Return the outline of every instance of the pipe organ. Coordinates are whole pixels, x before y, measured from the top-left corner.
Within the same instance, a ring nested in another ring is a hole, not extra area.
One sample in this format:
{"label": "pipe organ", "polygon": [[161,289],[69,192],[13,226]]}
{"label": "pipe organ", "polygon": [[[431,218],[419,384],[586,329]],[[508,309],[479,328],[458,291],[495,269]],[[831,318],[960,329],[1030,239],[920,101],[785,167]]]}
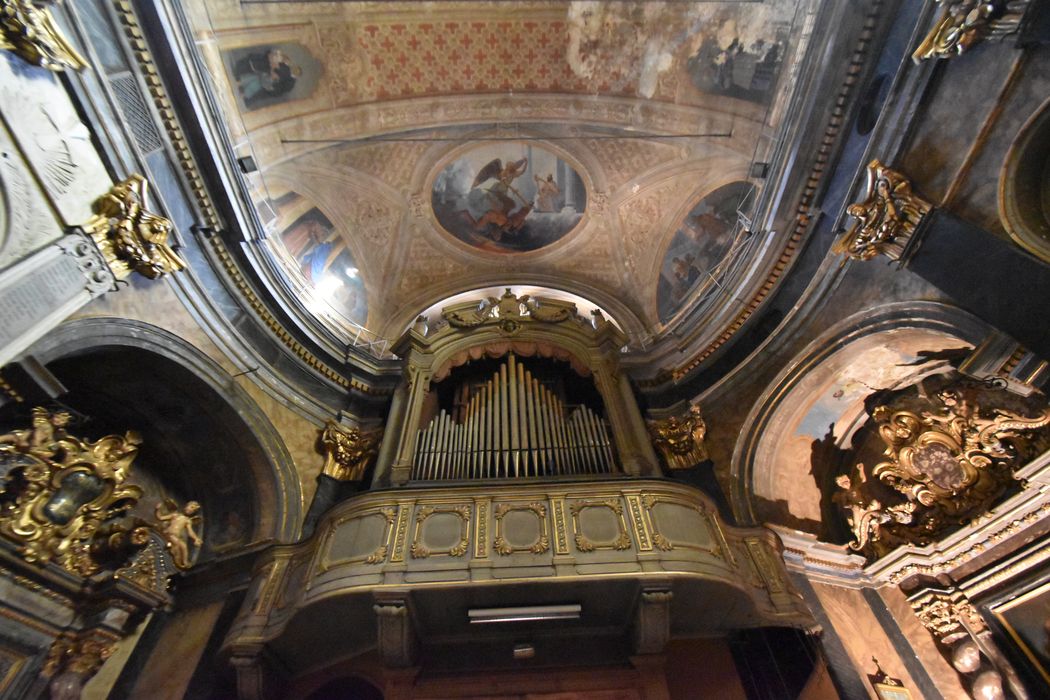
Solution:
{"label": "pipe organ", "polygon": [[513,353],[508,353],[507,359],[493,376],[471,391],[465,387],[466,399],[450,412],[442,408],[426,427],[417,430],[415,455],[411,479],[418,480],[517,478],[609,473],[614,470],[614,453],[605,421],[588,406],[568,406],[518,361]]}

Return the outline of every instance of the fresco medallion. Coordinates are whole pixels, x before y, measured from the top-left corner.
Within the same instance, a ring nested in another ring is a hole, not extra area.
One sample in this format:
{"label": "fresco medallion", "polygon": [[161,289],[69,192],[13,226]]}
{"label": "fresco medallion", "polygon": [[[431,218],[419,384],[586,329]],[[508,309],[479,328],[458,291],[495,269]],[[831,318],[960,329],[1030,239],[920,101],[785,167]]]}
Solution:
{"label": "fresco medallion", "polygon": [[707,195],[691,209],[677,229],[663,257],[657,289],[657,305],[660,322],[667,323],[681,307],[692,291],[713,277],[732,246],[737,222],[737,210],[745,200],[752,188],[751,184],[741,181],[723,186]]}
{"label": "fresco medallion", "polygon": [[480,250],[499,253],[522,253],[541,249],[561,239],[578,226],[586,211],[587,195],[583,180],[573,166],[546,149],[531,144],[512,142],[480,145],[458,157],[439,172],[432,185],[432,206],[436,219],[445,231],[459,240]]}

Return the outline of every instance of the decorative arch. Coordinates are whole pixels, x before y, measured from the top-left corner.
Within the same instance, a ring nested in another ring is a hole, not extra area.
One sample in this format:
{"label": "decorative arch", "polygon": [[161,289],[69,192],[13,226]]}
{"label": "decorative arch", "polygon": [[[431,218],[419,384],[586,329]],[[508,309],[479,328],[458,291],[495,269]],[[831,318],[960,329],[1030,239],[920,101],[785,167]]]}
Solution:
{"label": "decorative arch", "polygon": [[961,358],[988,333],[986,325],[959,308],[931,302],[902,302],[860,312],[835,324],[798,354],[769,386],[748,415],[732,457],[732,508],[739,523],[774,523],[821,535],[823,482],[834,475],[825,473],[827,464],[846,452],[853,434],[866,422],[865,399],[877,392],[908,387],[924,376],[950,370],[952,361]]}
{"label": "decorative arch", "polygon": [[1021,246],[1044,261],[1050,262],[1050,98],[1048,98],[1024,124],[1009,149],[999,180],[999,200],[1000,218],[1009,235]]}
{"label": "decorative arch", "polygon": [[[195,401],[192,410],[216,422],[205,435],[207,439],[234,441],[234,453],[244,458],[240,466],[249,472],[235,475],[236,480],[252,490],[253,523],[249,534],[252,539],[273,539],[286,542],[298,539],[303,515],[299,476],[284,443],[268,418],[244,389],[237,385],[222,367],[191,344],[167,331],[136,320],[106,317],[71,320],[61,325],[31,347],[29,352],[47,366],[65,369],[67,374],[78,365],[94,368],[104,366],[119,374],[141,360],[152,362],[150,387],[155,393],[141,397],[126,390],[118,398],[111,394],[101,397],[111,408],[110,413],[119,416],[151,416],[154,429],[165,418],[164,407],[177,407],[179,399]],[[209,474],[200,473],[187,476],[206,493]],[[206,445],[194,445],[190,448],[204,454]],[[121,427],[139,429],[143,426],[127,425]],[[89,388],[96,385],[89,381],[82,386]]]}

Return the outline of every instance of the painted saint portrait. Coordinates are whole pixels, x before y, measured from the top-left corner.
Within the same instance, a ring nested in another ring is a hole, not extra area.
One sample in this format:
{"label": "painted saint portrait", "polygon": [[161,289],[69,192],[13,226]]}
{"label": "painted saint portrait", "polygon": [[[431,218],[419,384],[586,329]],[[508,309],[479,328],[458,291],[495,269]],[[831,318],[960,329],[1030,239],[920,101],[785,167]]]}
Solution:
{"label": "painted saint portrait", "polygon": [[749,195],[752,185],[742,181],[725,185],[706,196],[690,211],[675,233],[662,261],[657,291],[658,314],[661,323],[666,323],[677,311],[693,290],[710,277],[709,273],[715,270],[731,248],[737,223],[737,210]]}
{"label": "painted saint portrait", "polygon": [[481,145],[447,165],[437,176],[432,187],[432,206],[437,220],[447,232],[462,241],[482,250],[505,253],[533,251],[554,243],[576,227],[585,212],[587,196],[583,181],[574,168],[556,155],[543,148],[529,144],[510,143]]}
{"label": "painted saint portrait", "polygon": [[[774,92],[780,68],[788,45],[793,7],[787,4],[773,2],[758,8],[740,7],[723,10],[715,21],[705,24],[692,43],[695,48],[686,61],[686,71],[692,84],[702,93],[731,97],[766,105]],[[749,16],[757,13],[762,16],[753,18]]]}
{"label": "painted saint portrait", "polygon": [[278,239],[291,265],[293,274],[302,278],[326,302],[349,321],[363,326],[367,319],[367,296],[357,265],[347,245],[329,219],[315,207],[300,216],[279,234]]}
{"label": "painted saint portrait", "polygon": [[321,70],[320,64],[304,46],[294,43],[250,46],[223,51],[223,59],[241,111],[250,111],[309,97],[316,87]]}

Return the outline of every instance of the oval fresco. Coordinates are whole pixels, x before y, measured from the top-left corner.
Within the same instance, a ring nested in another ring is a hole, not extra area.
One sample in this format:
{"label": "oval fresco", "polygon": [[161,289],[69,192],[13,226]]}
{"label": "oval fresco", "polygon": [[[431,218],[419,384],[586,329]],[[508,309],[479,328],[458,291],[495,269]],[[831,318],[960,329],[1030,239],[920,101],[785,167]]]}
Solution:
{"label": "oval fresco", "polygon": [[660,323],[667,323],[695,288],[713,275],[732,245],[737,218],[736,212],[752,189],[752,184],[741,181],[726,185],[709,194],[693,207],[677,229],[665,254],[661,266],[657,290],[657,306]]}
{"label": "oval fresco", "polygon": [[[366,324],[368,309],[366,292],[356,263],[351,252],[331,221],[317,207],[311,207],[282,229],[276,237],[282,251],[282,262],[291,276],[299,278],[312,288],[318,297],[326,302],[343,317],[360,326]],[[291,193],[282,199],[299,200],[298,194]],[[278,211],[281,203],[276,202]]]}
{"label": "oval fresco", "polygon": [[432,207],[438,222],[452,236],[481,250],[503,253],[517,253],[537,250],[558,241],[577,226],[586,211],[587,195],[583,180],[572,166],[546,149],[527,143],[512,143],[480,145],[448,164],[436,177],[432,186]]}

